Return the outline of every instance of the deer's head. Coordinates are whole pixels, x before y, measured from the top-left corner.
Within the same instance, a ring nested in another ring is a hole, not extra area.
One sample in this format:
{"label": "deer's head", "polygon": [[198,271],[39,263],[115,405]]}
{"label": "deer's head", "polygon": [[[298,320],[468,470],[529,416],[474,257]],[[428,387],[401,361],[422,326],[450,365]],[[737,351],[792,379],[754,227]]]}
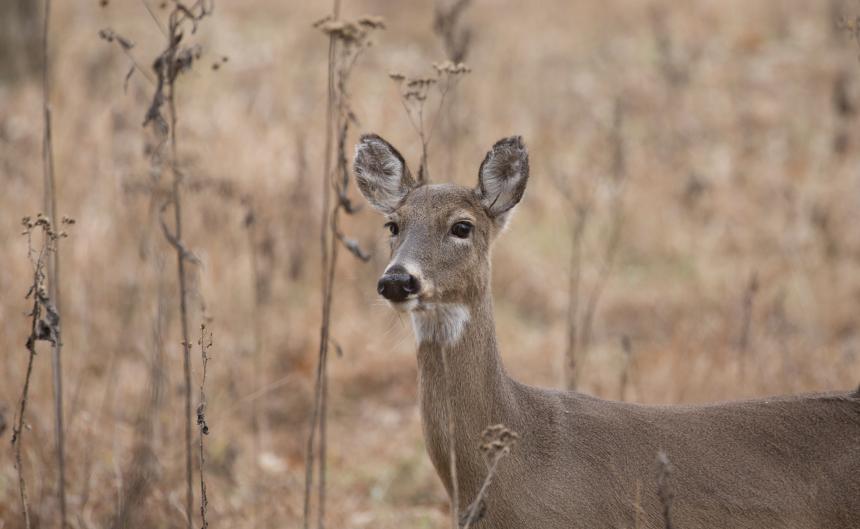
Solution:
{"label": "deer's head", "polygon": [[390,232],[391,259],[378,283],[378,292],[400,311],[423,311],[442,304],[466,305],[485,294],[489,284],[490,269],[489,252],[492,241],[501,232],[524,193],[529,171],[527,150],[520,137],[511,137],[498,141],[487,154],[479,170],[477,187],[470,188],[449,184],[417,185],[400,153],[380,136],[363,135],[356,149],[354,168],[359,189],[373,207],[386,216],[385,228]]}

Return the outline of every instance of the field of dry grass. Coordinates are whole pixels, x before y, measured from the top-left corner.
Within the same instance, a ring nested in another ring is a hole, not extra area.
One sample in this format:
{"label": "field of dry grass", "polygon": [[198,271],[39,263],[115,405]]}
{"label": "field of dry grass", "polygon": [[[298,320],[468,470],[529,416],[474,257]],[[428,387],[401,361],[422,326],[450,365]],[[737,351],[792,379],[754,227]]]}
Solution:
{"label": "field of dry grass", "polygon": [[[499,341],[510,374],[529,384],[564,385],[569,275],[577,209],[587,201],[590,215],[581,238],[581,297],[599,287],[592,337],[580,356],[580,388],[589,394],[652,403],[703,402],[763,395],[855,387],[860,377],[860,135],[857,131],[860,85],[857,43],[833,29],[836,15],[860,15],[856,4],[797,0],[515,2],[511,0],[474,0],[461,22],[473,32],[466,63],[472,68],[449,98],[449,112],[429,149],[432,179],[474,185],[484,152],[500,137],[521,133],[529,147],[533,177],[512,226],[494,248],[493,276]],[[209,521],[213,527],[297,527],[301,523],[306,439],[312,402],[321,310],[319,230],[324,149],[328,39],[310,25],[328,13],[328,4],[258,0],[220,3],[194,36],[204,52],[194,69],[177,80],[179,160],[187,176],[184,203],[185,243],[202,263],[189,271],[191,336],[205,318],[214,337],[207,383]],[[183,527],[185,500],[182,363],[174,254],[161,233],[153,191],[168,189],[170,181],[154,179],[148,154],[154,140],[141,126],[154,86],[138,72],[123,86],[130,62],[117,45],[97,38],[107,27],[136,41],[131,53],[148,69],[164,38],[140,0],[57,2],[53,10],[50,56],[58,211],[77,220],[60,243],[68,506],[71,527],[114,527],[121,511],[127,527]],[[445,527],[447,499],[424,451],[416,400],[416,368],[411,327],[377,299],[375,283],[388,258],[382,221],[368,207],[342,219],[342,228],[373,254],[366,264],[341,251],[334,290],[328,421],[328,526],[348,528]],[[30,265],[19,219],[42,211],[42,79],[18,75],[0,83],[0,249],[0,423],[10,437],[27,363]],[[342,16],[381,15],[387,24],[356,63],[349,90],[359,124],[350,130],[349,146],[360,132],[375,131],[399,147],[416,170],[421,147],[387,74],[428,75],[446,53],[432,27],[434,2],[344,1]],[[39,344],[22,449],[34,527],[58,527],[50,347]],[[8,441],[0,452],[0,529],[21,528],[17,475]],[[621,219],[617,249],[603,281],[605,256],[616,219]],[[195,407],[201,371],[199,350],[192,350]],[[166,11],[149,2],[162,22]]]}

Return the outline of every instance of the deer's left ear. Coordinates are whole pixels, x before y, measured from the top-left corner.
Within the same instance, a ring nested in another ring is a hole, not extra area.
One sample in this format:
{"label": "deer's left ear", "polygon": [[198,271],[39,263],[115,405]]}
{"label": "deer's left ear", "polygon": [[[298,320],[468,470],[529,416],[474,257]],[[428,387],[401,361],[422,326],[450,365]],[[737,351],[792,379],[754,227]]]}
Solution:
{"label": "deer's left ear", "polygon": [[487,154],[479,169],[479,184],[475,191],[488,214],[500,228],[506,224],[512,210],[522,198],[525,190],[529,174],[529,165],[527,149],[520,136],[513,136],[498,141]]}

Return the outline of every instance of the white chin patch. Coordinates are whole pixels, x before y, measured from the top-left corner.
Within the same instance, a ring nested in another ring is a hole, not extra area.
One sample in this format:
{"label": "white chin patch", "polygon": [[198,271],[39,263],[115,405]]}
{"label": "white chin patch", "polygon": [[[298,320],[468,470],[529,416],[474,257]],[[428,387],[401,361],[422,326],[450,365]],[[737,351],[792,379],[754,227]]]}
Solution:
{"label": "white chin patch", "polygon": [[423,310],[413,311],[412,315],[413,327],[418,344],[427,343],[442,345],[452,345],[459,342],[466,324],[470,318],[469,308],[464,305],[456,304],[435,304]]}
{"label": "white chin patch", "polygon": [[412,298],[401,302],[388,302],[391,307],[397,311],[402,313],[406,313],[410,312],[414,310],[418,304],[418,298]]}

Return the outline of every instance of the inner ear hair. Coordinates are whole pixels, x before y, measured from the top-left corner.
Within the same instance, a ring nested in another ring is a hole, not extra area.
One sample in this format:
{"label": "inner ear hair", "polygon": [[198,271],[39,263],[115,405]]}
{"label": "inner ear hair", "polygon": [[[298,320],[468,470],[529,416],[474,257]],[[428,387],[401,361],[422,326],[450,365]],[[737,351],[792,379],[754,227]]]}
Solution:
{"label": "inner ear hair", "polygon": [[476,191],[485,209],[491,217],[496,217],[512,209],[522,198],[528,178],[529,172],[528,152],[520,136],[513,136],[497,141],[487,154],[479,169],[479,184]]}
{"label": "inner ear hair", "polygon": [[397,209],[411,189],[416,185],[403,157],[393,146],[381,137],[375,134],[366,134],[361,136],[360,140],[356,147],[354,170],[359,189],[373,207],[384,213],[389,213]]}

